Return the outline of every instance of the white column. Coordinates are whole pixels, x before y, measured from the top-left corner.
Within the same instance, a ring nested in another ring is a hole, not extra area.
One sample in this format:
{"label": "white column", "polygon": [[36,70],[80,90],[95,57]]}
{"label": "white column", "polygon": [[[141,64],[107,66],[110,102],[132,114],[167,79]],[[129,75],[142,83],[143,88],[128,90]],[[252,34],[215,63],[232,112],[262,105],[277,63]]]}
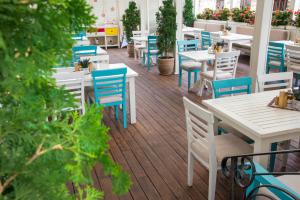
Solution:
{"label": "white column", "polygon": [[146,0],[146,6],[147,20],[147,30],[150,34],[150,22],[149,7],[149,0]]}
{"label": "white column", "polygon": [[257,3],[256,8],[256,12],[253,43],[251,51],[250,70],[251,68],[250,74],[252,78],[253,82],[252,89],[253,91],[257,91],[257,83],[256,83],[258,75],[265,74],[266,63],[267,55],[267,51],[271,26],[272,15],[273,7],[273,1],[269,0],[258,0]]}
{"label": "white column", "polygon": [[141,28],[140,26],[142,32],[144,32],[146,29],[146,7],[144,2],[142,1],[144,0],[140,0],[138,1],[139,5],[140,13],[140,17],[141,23],[140,21],[141,26]]}
{"label": "white column", "polygon": [[[177,40],[181,40],[185,39],[183,37],[182,31],[183,25],[183,14],[184,0],[176,0],[176,7],[177,17],[176,15],[177,29],[176,36]],[[175,62],[175,74],[178,74],[179,72],[179,61],[177,45],[176,45]]]}

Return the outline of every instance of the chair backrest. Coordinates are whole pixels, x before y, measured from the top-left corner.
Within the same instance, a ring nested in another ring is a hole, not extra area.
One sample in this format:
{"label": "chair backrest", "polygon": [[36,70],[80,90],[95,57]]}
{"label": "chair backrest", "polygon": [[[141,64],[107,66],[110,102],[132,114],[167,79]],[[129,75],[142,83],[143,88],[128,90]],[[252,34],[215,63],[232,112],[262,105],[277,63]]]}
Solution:
{"label": "chair backrest", "polygon": [[127,100],[126,99],[126,80],[127,68],[117,68],[119,69],[114,69],[102,70],[92,71],[93,82],[94,86],[94,90],[95,100],[97,104],[100,104],[100,98],[112,98],[116,96],[121,96],[123,101]]}
{"label": "chair backrest", "polygon": [[214,96],[215,98],[219,98],[226,95],[239,94],[243,93],[250,94],[251,92],[251,87],[252,81],[251,77],[243,77],[239,78],[222,80],[217,80],[213,81],[212,85],[213,85]]}
{"label": "chair backrest", "polygon": [[84,72],[82,71],[78,72],[61,72],[53,74],[53,77],[54,79],[55,77],[57,86],[62,87],[71,93],[74,97],[79,103],[80,104],[78,108],[76,109],[81,109],[83,115],[85,112],[85,101],[84,82]]}
{"label": "chair backrest", "polygon": [[193,142],[197,142],[202,148],[206,149],[209,153],[209,164],[215,165],[216,167],[216,152],[215,148],[214,127],[213,129],[214,123],[214,117],[212,113],[202,108],[191,101],[185,97],[183,97],[183,99],[185,110],[186,122],[187,130],[188,146],[190,150],[190,146]]}
{"label": "chair backrest", "polygon": [[269,42],[268,50],[267,55],[267,62],[272,61],[276,61],[280,62],[282,66],[284,66],[285,58],[285,45],[284,43],[274,42]]}
{"label": "chair backrest", "polygon": [[212,44],[211,43],[211,33],[206,31],[202,31],[201,34],[201,43],[202,49],[208,49],[208,46],[209,48]]}
{"label": "chair backrest", "polygon": [[77,33],[72,35],[72,39],[80,41],[83,40],[84,37],[86,37],[86,32],[82,32],[84,31]]}
{"label": "chair backrest", "polygon": [[291,66],[295,67],[293,66],[299,66],[299,72],[300,70],[300,46],[290,45],[286,45],[286,52],[287,66],[288,70]]}
{"label": "chair backrest", "polygon": [[97,46],[95,45],[88,45],[86,46],[74,46],[72,49],[73,58],[73,62],[78,62],[80,60],[80,56],[89,55],[96,55],[97,53]]}
{"label": "chair backrest", "polygon": [[213,80],[217,80],[218,75],[221,75],[225,73],[226,75],[230,74],[232,76],[229,78],[235,78],[238,61],[239,55],[240,55],[240,51],[233,51],[229,52],[217,53],[216,56],[214,64],[214,69]]}
{"label": "chair backrest", "polygon": [[155,36],[149,35],[148,38],[148,45],[147,45],[148,47],[148,51],[153,50],[157,50],[158,49],[157,46],[157,36]]}
{"label": "chair backrest", "polygon": [[211,34],[211,38],[212,44],[217,42],[221,42],[222,41],[220,37],[221,37],[221,33],[219,32],[212,32]]}
{"label": "chair backrest", "polygon": [[292,88],[293,80],[293,73],[291,72],[281,72],[279,73],[275,73],[260,75],[258,75],[257,79],[259,92],[263,92],[263,91],[275,89]]}
{"label": "chair backrest", "polygon": [[132,31],[133,37],[138,37],[142,36],[142,31]]}
{"label": "chair backrest", "polygon": [[197,40],[179,40],[177,41],[178,51],[180,52],[189,51],[193,51],[198,50],[199,41]]}

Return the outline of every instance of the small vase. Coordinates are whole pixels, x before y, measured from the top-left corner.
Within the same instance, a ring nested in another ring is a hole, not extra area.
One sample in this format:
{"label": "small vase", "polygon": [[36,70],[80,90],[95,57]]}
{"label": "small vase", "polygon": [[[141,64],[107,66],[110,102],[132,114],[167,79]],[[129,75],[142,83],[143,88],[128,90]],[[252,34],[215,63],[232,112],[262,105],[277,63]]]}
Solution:
{"label": "small vase", "polygon": [[93,63],[91,63],[93,62],[89,63],[88,68],[90,73],[91,72],[93,71]]}

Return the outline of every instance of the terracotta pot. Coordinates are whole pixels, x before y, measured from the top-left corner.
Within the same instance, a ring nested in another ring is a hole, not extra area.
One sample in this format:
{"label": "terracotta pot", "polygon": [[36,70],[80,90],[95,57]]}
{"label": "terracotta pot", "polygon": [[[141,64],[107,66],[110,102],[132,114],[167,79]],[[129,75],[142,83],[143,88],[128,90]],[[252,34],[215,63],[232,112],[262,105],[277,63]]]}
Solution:
{"label": "terracotta pot", "polygon": [[133,58],[134,56],[134,44],[133,43],[129,43],[127,47],[127,50],[129,57]]}
{"label": "terracotta pot", "polygon": [[175,61],[174,57],[159,57],[158,60],[158,69],[161,75],[169,75],[173,74],[174,70],[174,67]]}

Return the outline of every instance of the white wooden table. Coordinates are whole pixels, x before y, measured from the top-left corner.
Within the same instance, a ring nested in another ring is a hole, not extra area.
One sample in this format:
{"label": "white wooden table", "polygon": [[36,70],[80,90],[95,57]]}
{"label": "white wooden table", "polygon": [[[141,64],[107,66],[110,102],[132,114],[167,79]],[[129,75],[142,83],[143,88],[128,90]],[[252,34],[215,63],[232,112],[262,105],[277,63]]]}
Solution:
{"label": "white wooden table", "polygon": [[196,33],[197,32],[201,33],[200,32],[205,30],[203,29],[191,27],[186,27],[182,29],[183,36],[184,35],[192,36],[196,39],[197,36]]}
{"label": "white wooden table", "polygon": [[[106,67],[104,67],[101,69],[96,69],[99,70],[123,68],[127,68],[127,70],[126,81],[128,82],[129,88],[128,86],[129,99],[129,103],[130,119],[130,123],[132,124],[136,123],[136,103],[135,84],[135,79],[138,75],[138,73],[133,70],[125,64],[123,63],[119,63],[115,64],[110,64]],[[86,74],[85,77],[85,86],[93,86],[93,80],[91,74]]]}
{"label": "white wooden table", "polygon": [[[279,95],[279,89],[274,91],[270,91],[258,93],[254,93],[249,95],[243,95],[207,100],[203,101],[203,104],[219,119],[230,125],[254,141],[254,153],[269,152],[271,144],[275,142],[279,142],[300,137],[300,112],[280,109],[269,107],[268,105],[273,98]],[[255,160],[267,168],[268,162],[268,157],[260,156],[262,157],[255,157]]]}
{"label": "white wooden table", "polygon": [[220,33],[220,39],[227,43],[228,45],[228,50],[231,51],[232,51],[232,45],[233,43],[246,42],[251,42],[253,40],[253,36],[241,34],[233,33],[228,33],[228,35],[223,35],[223,32],[212,32],[215,33]]}
{"label": "white wooden table", "polygon": [[[202,67],[201,72],[206,72],[208,67],[207,64],[208,61],[212,61],[215,60],[215,54],[209,53],[208,54],[208,50],[201,50],[199,51],[193,51],[179,52],[178,55],[181,56],[182,56],[190,60],[192,60],[196,62],[202,62],[201,69]],[[200,91],[201,85],[201,83],[199,79],[193,86],[191,89],[191,91],[197,93],[198,96]]]}
{"label": "white wooden table", "polygon": [[[96,69],[99,70],[112,69],[123,68],[127,68],[127,73],[126,77],[127,77],[126,81],[128,82],[129,88],[128,86],[129,100],[129,105],[130,119],[130,123],[132,124],[136,123],[136,103],[135,84],[135,79],[138,75],[138,73],[137,73],[129,67],[123,63],[119,63],[115,64],[108,64],[107,66],[103,67],[100,68],[102,69]],[[93,79],[91,75],[91,73],[86,73],[84,76],[84,85],[93,87]],[[58,73],[64,73],[73,72],[74,70],[74,68],[70,67],[68,68],[58,68]]]}

